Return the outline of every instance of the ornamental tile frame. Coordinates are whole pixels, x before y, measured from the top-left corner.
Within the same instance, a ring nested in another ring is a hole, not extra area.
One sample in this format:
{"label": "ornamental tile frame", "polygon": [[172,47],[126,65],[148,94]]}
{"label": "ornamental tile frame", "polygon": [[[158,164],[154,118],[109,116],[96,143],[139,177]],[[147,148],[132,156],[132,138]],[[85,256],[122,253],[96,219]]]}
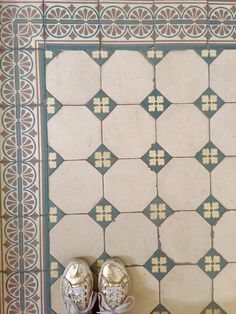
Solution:
{"label": "ornamental tile frame", "polygon": [[[139,51],[154,66],[161,61],[170,50],[192,49],[210,65],[221,53],[224,49],[235,49],[236,31],[236,8],[235,1],[218,1],[204,0],[194,1],[138,0],[130,1],[91,0],[65,2],[56,0],[48,1],[0,1],[0,89],[0,135],[0,166],[1,184],[0,199],[1,203],[0,220],[0,281],[1,287],[0,312],[8,314],[27,313],[44,314],[53,313],[50,297],[50,287],[62,273],[63,265],[50,254],[50,231],[64,216],[63,211],[49,199],[48,177],[63,163],[63,159],[52,147],[48,147],[47,122],[63,107],[58,100],[46,90],[45,77],[45,69],[47,64],[60,53],[65,50],[85,50],[91,58],[101,66],[117,50],[123,49]],[[159,238],[159,225],[166,222],[153,221],[157,226],[157,244],[156,253],[143,265],[137,265],[145,268],[160,281],[176,264],[161,249]],[[226,262],[222,255],[214,250],[214,238],[212,238],[212,246],[199,262],[198,266],[206,272],[207,258],[218,256],[215,267],[219,266],[219,256],[221,269],[225,266]],[[214,292],[202,313],[226,313],[222,306],[214,303]],[[96,272],[103,260],[108,257],[105,247],[91,264]],[[221,211],[216,219],[204,217],[211,225],[217,223],[225,209],[219,199]],[[213,282],[219,271],[208,270],[208,275]],[[154,313],[170,312],[160,305],[155,308]],[[228,156],[216,147],[220,154],[220,160]],[[165,220],[171,215],[173,210],[169,208]],[[199,215],[204,215],[203,209],[198,208]],[[210,171],[214,171],[213,167],[204,166]],[[220,107],[224,106],[224,100],[220,100]],[[206,114],[210,124],[211,114]],[[204,202],[215,199],[213,195]],[[105,225],[101,225],[103,229],[105,235]],[[201,155],[194,157],[200,160]],[[149,203],[156,199],[151,198]]]}

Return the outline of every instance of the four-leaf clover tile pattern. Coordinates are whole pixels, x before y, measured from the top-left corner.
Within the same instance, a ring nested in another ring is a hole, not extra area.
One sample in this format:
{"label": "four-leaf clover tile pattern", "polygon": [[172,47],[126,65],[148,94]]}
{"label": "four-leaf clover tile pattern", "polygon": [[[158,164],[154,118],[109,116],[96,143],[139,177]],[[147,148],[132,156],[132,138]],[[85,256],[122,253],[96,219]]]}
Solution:
{"label": "four-leaf clover tile pattern", "polygon": [[112,166],[118,159],[107,147],[102,144],[88,159],[88,162],[92,164],[100,173],[105,174]]}
{"label": "four-leaf clover tile pattern", "polygon": [[165,97],[157,90],[153,90],[143,101],[141,104],[144,109],[155,119],[159,117],[171,104],[166,97]]}
{"label": "four-leaf clover tile pattern", "polygon": [[119,214],[119,211],[105,199],[101,199],[90,212],[89,214],[102,228],[106,228]]}
{"label": "four-leaf clover tile pattern", "polygon": [[214,225],[215,225],[224,213],[226,210],[222,204],[211,195],[197,208],[197,211],[209,224]]}
{"label": "four-leaf clover tile pattern", "polygon": [[209,171],[211,171],[224,159],[225,155],[211,142],[209,142],[195,155],[196,159]]}
{"label": "four-leaf clover tile pattern", "polygon": [[227,264],[227,261],[214,249],[210,249],[206,254],[204,257],[199,260],[198,265],[210,278],[214,278]]}
{"label": "four-leaf clover tile pattern", "polygon": [[223,106],[224,102],[214,91],[209,88],[195,101],[195,104],[206,116],[210,118]]}
{"label": "four-leaf clover tile pattern", "polygon": [[159,172],[171,159],[172,158],[159,144],[155,143],[156,144],[152,144],[151,148],[148,151],[142,158],[142,159],[148,166],[151,170],[155,172]]}
{"label": "four-leaf clover tile pattern", "polygon": [[143,212],[145,216],[149,218],[155,225],[160,226],[173,212],[173,211],[161,198],[157,197],[152,200],[152,201],[144,210]]}
{"label": "four-leaf clover tile pattern", "polygon": [[114,108],[115,108],[116,104],[108,95],[101,90],[88,102],[87,106],[91,111],[93,113],[101,120],[105,119],[107,115],[109,115]]}
{"label": "four-leaf clover tile pattern", "polygon": [[174,263],[165,253],[160,250],[157,250],[153,255],[144,265],[144,266],[153,276],[159,280],[163,279],[170,270],[174,267]]}

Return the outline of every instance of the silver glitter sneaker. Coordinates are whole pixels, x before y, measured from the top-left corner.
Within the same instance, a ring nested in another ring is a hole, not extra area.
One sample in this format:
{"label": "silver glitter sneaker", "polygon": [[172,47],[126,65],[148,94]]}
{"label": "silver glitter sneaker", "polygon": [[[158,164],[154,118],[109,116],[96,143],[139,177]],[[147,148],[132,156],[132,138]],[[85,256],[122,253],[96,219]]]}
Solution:
{"label": "silver glitter sneaker", "polygon": [[124,264],[120,259],[116,258],[111,258],[106,261],[102,266],[99,274],[98,283],[98,287],[99,291],[98,295],[99,301],[99,305],[100,313],[105,314],[117,314],[124,313],[129,310],[133,307],[135,302],[134,297],[129,296],[130,286],[130,279],[127,271]]}
{"label": "silver glitter sneaker", "polygon": [[97,295],[93,290],[93,277],[90,269],[86,261],[82,258],[78,258],[70,261],[66,268],[62,277],[60,286],[61,294],[65,307],[66,313],[71,314],[89,314],[94,305],[96,301]]}

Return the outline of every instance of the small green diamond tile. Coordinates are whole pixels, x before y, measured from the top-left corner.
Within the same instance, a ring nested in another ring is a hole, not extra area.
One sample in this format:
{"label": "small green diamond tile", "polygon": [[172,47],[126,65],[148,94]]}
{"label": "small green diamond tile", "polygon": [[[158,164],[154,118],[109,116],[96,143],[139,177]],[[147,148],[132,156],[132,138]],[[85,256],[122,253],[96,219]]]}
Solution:
{"label": "small green diamond tile", "polygon": [[165,220],[165,219],[173,213],[173,211],[163,200],[158,197],[155,197],[152,202],[145,208],[143,212],[145,216],[149,218],[155,225],[160,226]]}
{"label": "small green diamond tile", "polygon": [[214,302],[210,303],[201,313],[202,314],[228,314],[225,311]]}
{"label": "small green diamond tile", "polygon": [[144,109],[154,118],[156,119],[157,118],[169,107],[171,103],[157,90],[153,90],[151,94],[146,97],[141,104]]}
{"label": "small green diamond tile", "polygon": [[101,90],[87,103],[87,106],[96,117],[101,120],[105,119],[115,107],[116,105],[116,103],[106,94]]}
{"label": "small green diamond tile", "polygon": [[48,212],[49,216],[49,229],[51,230],[64,216],[65,215],[63,211],[56,206],[52,201],[49,201],[49,208]]}
{"label": "small green diamond tile", "polygon": [[207,48],[201,49],[197,49],[195,50],[202,58],[205,61],[209,64],[213,62],[219,55],[223,50],[224,49],[220,48],[210,47],[208,50]]}
{"label": "small green diamond tile", "polygon": [[50,147],[48,147],[48,172],[49,176],[59,167],[64,160],[63,159],[59,154]]}
{"label": "small green diamond tile", "polygon": [[146,163],[151,170],[155,172],[159,172],[171,159],[172,158],[159,144],[155,143],[156,144],[152,144],[151,148],[148,151],[143,157],[142,155],[142,160]]}
{"label": "small green diamond tile", "polygon": [[215,249],[210,249],[206,255],[202,258],[199,260],[198,265],[209,277],[213,279],[222,269],[226,266],[227,262]]}
{"label": "small green diamond tile", "polygon": [[214,225],[215,225],[224,213],[226,210],[220,202],[216,200],[213,196],[209,196],[197,209],[197,211],[209,224]]}
{"label": "small green diamond tile", "polygon": [[223,159],[225,157],[223,153],[211,142],[209,142],[197,153],[195,157],[208,171],[212,171]]}
{"label": "small green diamond tile", "polygon": [[109,170],[111,167],[118,159],[107,147],[102,144],[91,156],[87,159],[89,163],[93,165],[100,173],[105,174],[107,170]]}
{"label": "small green diamond tile", "polygon": [[48,92],[46,92],[46,106],[47,120],[48,120],[62,108],[62,106],[60,102],[52,95]]}
{"label": "small green diamond tile", "polygon": [[155,277],[159,280],[160,280],[165,277],[165,276],[174,266],[174,262],[165,254],[162,252],[163,251],[157,250],[149,260],[145,263],[144,267]]}
{"label": "small green diamond tile", "polygon": [[147,49],[143,49],[142,52],[145,57],[154,65],[158,64],[165,56],[167,54],[168,50],[154,47]]}
{"label": "small green diamond tile", "polygon": [[64,271],[64,267],[51,255],[50,258],[50,285],[51,285],[62,275]]}
{"label": "small green diamond tile", "polygon": [[105,199],[101,199],[95,206],[89,213],[89,214],[101,227],[105,229],[119,214],[119,211]]}
{"label": "small green diamond tile", "polygon": [[95,49],[88,49],[86,50],[89,55],[97,64],[102,65],[105,63],[114,52],[114,50],[112,49],[97,49],[93,48]]}
{"label": "small green diamond tile", "polygon": [[151,313],[152,314],[171,314],[163,305],[159,304]]}
{"label": "small green diamond tile", "polygon": [[109,258],[111,257],[105,252],[103,252],[103,254],[99,256],[97,260],[92,264],[91,268],[94,274],[98,276],[101,268],[104,262]]}
{"label": "small green diamond tile", "polygon": [[223,106],[224,102],[216,93],[209,88],[195,101],[195,105],[209,118],[211,118],[219,109],[219,108]]}

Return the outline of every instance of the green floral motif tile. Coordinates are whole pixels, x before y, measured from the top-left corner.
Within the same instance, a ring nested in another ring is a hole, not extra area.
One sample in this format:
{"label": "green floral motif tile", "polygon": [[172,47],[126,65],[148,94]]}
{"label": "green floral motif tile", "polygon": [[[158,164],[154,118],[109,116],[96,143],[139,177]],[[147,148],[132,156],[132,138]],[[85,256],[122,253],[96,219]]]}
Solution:
{"label": "green floral motif tile", "polygon": [[51,255],[50,258],[50,283],[51,285],[62,275],[64,271],[64,267]]}
{"label": "green floral motif tile", "polygon": [[171,103],[157,90],[153,90],[151,94],[147,96],[141,104],[144,109],[154,118],[156,119],[157,118],[169,107]]}
{"label": "green floral motif tile", "polygon": [[158,197],[157,197],[152,200],[152,201],[144,210],[143,212],[145,216],[149,218],[155,225],[160,226],[165,220],[165,219],[173,213],[173,211],[163,200]]}
{"label": "green floral motif tile", "polygon": [[93,272],[95,275],[99,275],[100,270],[104,262],[109,258],[111,257],[105,252],[103,252],[103,254],[99,256],[97,260],[92,264],[91,268]]}
{"label": "green floral motif tile", "polygon": [[99,202],[89,213],[89,215],[103,228],[105,228],[119,215],[119,211],[105,199],[103,199],[99,201]]}
{"label": "green floral motif tile", "polygon": [[102,144],[88,159],[88,162],[94,166],[100,173],[105,174],[107,170],[109,170],[111,167],[118,159],[111,151],[107,149],[107,147]]}
{"label": "green floral motif tile", "polygon": [[166,274],[174,267],[174,263],[166,254],[159,250],[157,250],[150,259],[146,262],[144,266],[153,276],[159,280],[160,280],[165,277]]}
{"label": "green floral motif tile", "polygon": [[171,314],[165,307],[160,304],[150,313],[153,314]]}
{"label": "green floral motif tile", "polygon": [[105,119],[115,107],[116,105],[116,103],[106,94],[101,90],[87,103],[87,106],[95,116],[101,120]]}
{"label": "green floral motif tile", "polygon": [[216,93],[209,88],[195,101],[195,105],[208,117],[211,118],[219,109],[219,108],[223,106],[224,102]]}
{"label": "green floral motif tile", "polygon": [[213,62],[219,55],[223,50],[224,49],[213,47],[208,48],[210,49],[203,48],[205,49],[197,49],[195,50],[202,58],[205,61],[209,64]]}
{"label": "green floral motif tile", "polygon": [[88,49],[86,50],[89,55],[97,64],[102,65],[105,63],[114,52],[114,50],[105,48],[101,49],[97,49],[96,48],[92,49]]}
{"label": "green floral motif tile", "polygon": [[167,54],[168,50],[155,47],[154,47],[144,50],[143,51],[144,56],[154,65],[158,64],[165,56]]}
{"label": "green floral motif tile", "polygon": [[51,230],[64,216],[65,215],[63,211],[56,206],[52,201],[49,201],[49,229]]}
{"label": "green floral motif tile", "polygon": [[197,153],[195,157],[208,171],[212,171],[223,159],[225,157],[223,153],[211,142],[209,142]]}
{"label": "green floral motif tile", "polygon": [[46,92],[46,106],[47,118],[48,120],[61,109],[62,106],[60,102],[52,95],[48,92]]}
{"label": "green floral motif tile", "polygon": [[226,266],[227,262],[215,249],[210,249],[206,255],[202,258],[199,260],[198,265],[209,277],[213,279],[222,269]]}
{"label": "green floral motif tile", "polygon": [[197,211],[209,224],[214,225],[215,225],[224,213],[225,211],[225,209],[222,204],[218,201],[212,196],[209,196],[197,209]]}
{"label": "green floral motif tile", "polygon": [[50,176],[61,164],[64,160],[63,159],[59,154],[50,147],[48,147],[48,172]]}
{"label": "green floral motif tile", "polygon": [[202,314],[228,314],[225,311],[214,302],[210,303],[201,313]]}
{"label": "green floral motif tile", "polygon": [[171,159],[172,158],[159,144],[155,143],[156,144],[152,144],[151,148],[148,151],[142,158],[142,159],[148,166],[151,170],[155,172],[159,172]]}

